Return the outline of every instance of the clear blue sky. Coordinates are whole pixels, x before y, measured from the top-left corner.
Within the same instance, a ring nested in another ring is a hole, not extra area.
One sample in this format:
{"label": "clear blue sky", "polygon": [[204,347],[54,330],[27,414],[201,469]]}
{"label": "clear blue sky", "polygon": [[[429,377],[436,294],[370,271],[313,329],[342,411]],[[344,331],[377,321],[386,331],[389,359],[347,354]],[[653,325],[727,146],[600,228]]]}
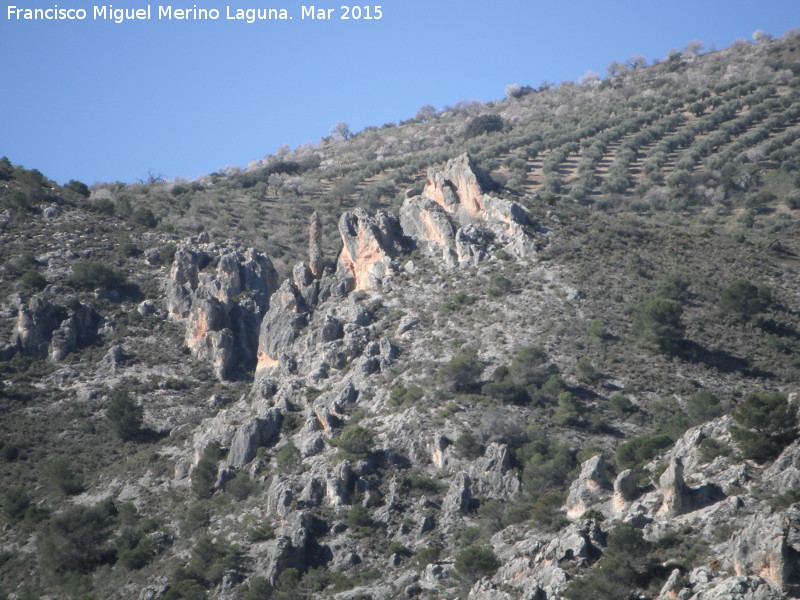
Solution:
{"label": "clear blue sky", "polygon": [[[241,165],[275,151],[282,144],[293,146],[320,140],[338,120],[348,122],[352,130],[409,118],[425,103],[440,107],[463,100],[501,99],[508,83],[537,86],[543,81],[575,80],[590,69],[604,74],[608,63],[642,53],[650,62],[696,38],[720,49],[760,28],[778,37],[800,23],[800,0],[671,0],[667,2],[567,0],[561,2],[534,0],[379,0],[353,6],[382,5],[381,21],[301,20],[301,0],[192,0],[172,7],[220,9],[218,21],[158,21],[155,12],[171,0],[152,1],[153,20],[118,23],[92,19],[93,6],[104,6],[102,0],[3,0],[0,18],[0,56],[4,57],[0,85],[0,154],[63,183],[74,178],[90,184],[97,181],[136,181],[152,170],[168,177],[195,177],[227,165]],[[86,8],[86,21],[9,21],[7,6],[50,8]],[[236,8],[286,8],[294,20],[248,23],[225,20],[227,5]],[[115,8],[147,6],[147,0],[110,2]],[[347,0],[314,2],[316,8],[339,7]]]}

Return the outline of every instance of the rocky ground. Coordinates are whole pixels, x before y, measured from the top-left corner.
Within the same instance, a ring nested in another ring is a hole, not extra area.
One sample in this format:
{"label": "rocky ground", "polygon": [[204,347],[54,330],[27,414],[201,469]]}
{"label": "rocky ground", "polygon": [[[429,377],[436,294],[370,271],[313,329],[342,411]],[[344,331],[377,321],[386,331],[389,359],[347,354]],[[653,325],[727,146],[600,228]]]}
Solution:
{"label": "rocky ground", "polygon": [[[731,435],[732,411],[751,392],[781,392],[793,403],[797,393],[797,239],[784,239],[784,254],[666,223],[632,219],[626,224],[542,205],[531,211],[503,195],[466,154],[430,170],[421,194],[408,193],[398,215],[354,209],[339,218],[340,254],[323,256],[320,220],[310,216],[308,257],[282,279],[267,255],[232,241],[144,233],[113,217],[99,217],[66,202],[31,217],[8,215],[4,234],[8,282],[24,249],[32,247],[47,287],[17,289],[3,306],[3,449],[5,493],[1,575],[9,597],[200,598],[446,598],[543,600],[622,597],[763,599],[793,597],[800,582],[800,539],[797,535],[798,441],[786,439],[776,459],[746,460]],[[637,345],[631,332],[634,304],[678,265],[689,274],[681,349],[666,353]],[[743,277],[756,271],[776,297],[766,326],[727,321],[709,308],[709,297],[730,272]],[[80,288],[75,265],[95,257],[127,272],[126,284]],[[121,390],[144,412],[131,435],[110,425],[109,408]],[[619,450],[625,442],[664,434],[658,449],[626,463]],[[703,389],[719,398],[719,409],[695,419],[691,397]],[[139,251],[119,255],[120,233],[133,237]],[[714,245],[723,265],[713,268],[699,248]],[[769,327],[784,347],[764,346]],[[65,515],[87,535],[81,536],[58,518]],[[614,573],[632,577],[614,589]]]}

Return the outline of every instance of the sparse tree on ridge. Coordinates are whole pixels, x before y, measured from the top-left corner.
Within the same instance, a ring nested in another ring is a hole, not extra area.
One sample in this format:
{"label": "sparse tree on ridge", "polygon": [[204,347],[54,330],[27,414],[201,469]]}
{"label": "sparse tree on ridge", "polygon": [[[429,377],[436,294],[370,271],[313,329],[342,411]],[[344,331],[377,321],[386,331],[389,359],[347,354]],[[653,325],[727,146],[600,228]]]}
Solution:
{"label": "sparse tree on ridge", "polygon": [[753,40],[758,43],[772,40],[773,36],[761,29],[756,29],[752,35]]}
{"label": "sparse tree on ridge", "polygon": [[624,65],[617,61],[612,61],[606,69],[608,76],[613,77],[619,75],[624,69]]}
{"label": "sparse tree on ridge", "polygon": [[688,55],[693,56],[697,56],[703,51],[704,45],[701,40],[696,39],[691,41],[684,46],[684,52]]}
{"label": "sparse tree on ridge", "polygon": [[353,135],[347,123],[342,120],[334,125],[331,129],[331,135],[339,137],[345,140],[349,139]]}
{"label": "sparse tree on ridge", "polygon": [[585,74],[578,78],[578,84],[583,86],[584,85],[596,85],[600,80],[600,74],[592,70],[588,70]]}

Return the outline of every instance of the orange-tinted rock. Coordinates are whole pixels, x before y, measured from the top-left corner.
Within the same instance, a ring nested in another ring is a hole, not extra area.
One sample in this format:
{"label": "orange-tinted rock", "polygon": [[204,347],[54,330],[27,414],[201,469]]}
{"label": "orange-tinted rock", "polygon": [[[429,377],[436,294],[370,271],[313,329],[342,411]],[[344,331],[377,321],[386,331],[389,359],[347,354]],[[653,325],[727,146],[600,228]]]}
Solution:
{"label": "orange-tinted rock", "polygon": [[475,165],[470,156],[465,153],[447,162],[443,170],[429,169],[426,185],[423,191],[423,195],[433,200],[448,212],[453,213],[463,207],[469,215],[476,216],[483,211],[484,205],[483,195],[492,187],[491,179]]}
{"label": "orange-tinted rock", "polygon": [[391,272],[391,260],[397,253],[402,234],[396,218],[380,210],[375,219],[359,208],[352,212],[344,212],[339,221],[339,231],[342,239],[343,247],[339,257],[337,271],[345,279],[347,291],[379,289],[383,281]]}

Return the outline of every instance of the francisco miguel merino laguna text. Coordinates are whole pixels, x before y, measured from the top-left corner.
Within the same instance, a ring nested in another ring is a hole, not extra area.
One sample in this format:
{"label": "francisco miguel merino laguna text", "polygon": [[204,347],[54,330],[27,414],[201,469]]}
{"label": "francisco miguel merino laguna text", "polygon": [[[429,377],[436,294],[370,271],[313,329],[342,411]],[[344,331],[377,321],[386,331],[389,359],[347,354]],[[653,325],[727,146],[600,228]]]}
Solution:
{"label": "francisco miguel merino laguna text", "polygon": [[[75,21],[89,19],[111,21],[115,23],[121,23],[125,21],[150,20],[154,17],[159,20],[201,21],[222,19],[223,12],[215,8],[198,8],[196,4],[189,8],[177,8],[170,5],[158,5],[154,11],[152,5],[140,8],[116,8],[112,5],[95,5],[90,12],[82,8],[61,8],[56,4],[51,8],[22,8],[11,5],[7,7],[7,20]],[[380,6],[341,6],[338,10],[331,8],[319,8],[304,5],[300,7],[300,19],[305,20],[379,20],[383,17]],[[224,20],[244,21],[251,23],[262,20],[290,20],[294,17],[284,8],[252,8],[246,9],[228,6],[224,7]]]}

